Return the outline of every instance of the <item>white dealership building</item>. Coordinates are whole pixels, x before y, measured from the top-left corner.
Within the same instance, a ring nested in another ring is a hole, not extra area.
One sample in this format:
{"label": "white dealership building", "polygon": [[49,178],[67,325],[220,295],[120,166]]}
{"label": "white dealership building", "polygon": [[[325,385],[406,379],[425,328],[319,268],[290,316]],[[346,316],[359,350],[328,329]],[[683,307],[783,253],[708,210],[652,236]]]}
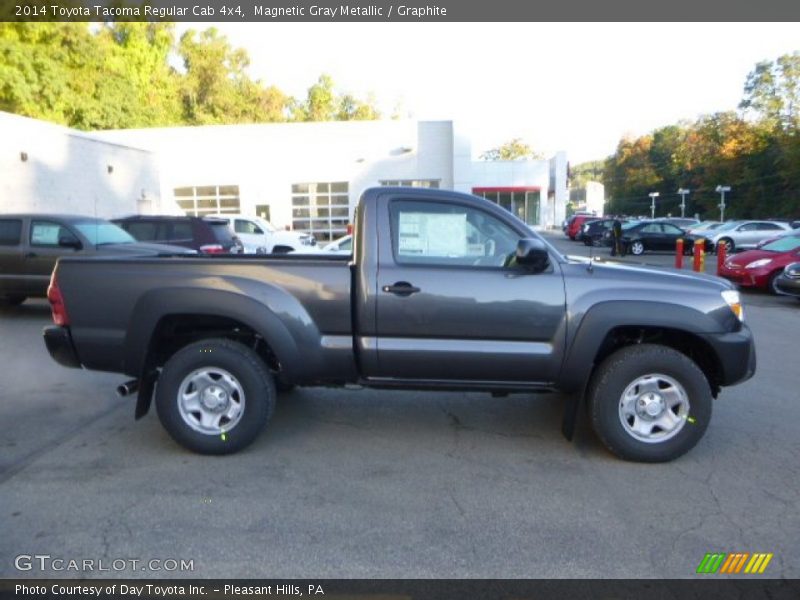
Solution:
{"label": "white dealership building", "polygon": [[561,151],[548,160],[476,161],[468,134],[458,122],[399,120],[182,127],[82,132],[0,112],[0,190],[4,191],[1,212],[71,212],[111,217],[135,213],[202,214],[238,212],[268,217],[276,226],[311,232],[323,241],[341,236],[352,219],[354,208],[363,190],[374,185],[405,185],[456,190],[480,195],[505,207],[535,227],[552,227],[564,220],[568,196],[566,155]]}

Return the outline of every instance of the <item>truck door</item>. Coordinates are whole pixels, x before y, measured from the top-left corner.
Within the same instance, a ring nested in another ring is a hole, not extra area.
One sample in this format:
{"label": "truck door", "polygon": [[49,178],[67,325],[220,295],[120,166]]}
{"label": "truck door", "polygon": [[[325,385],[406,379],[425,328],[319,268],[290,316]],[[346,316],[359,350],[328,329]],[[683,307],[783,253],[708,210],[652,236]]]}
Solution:
{"label": "truck door", "polygon": [[22,266],[23,259],[22,236],[22,228],[23,222],[21,218],[0,218],[0,295],[7,293],[22,294],[26,292]]}
{"label": "truck door", "polygon": [[30,224],[30,231],[23,261],[25,272],[28,276],[28,293],[35,295],[42,295],[46,294],[51,274],[59,257],[74,254],[75,249],[59,246],[59,238],[63,237],[78,238],[71,230],[63,224],[55,220],[32,218]]}
{"label": "truck door", "polygon": [[379,231],[391,234],[380,236],[376,313],[377,377],[430,380],[533,382],[553,382],[561,364],[565,295],[559,264],[551,264],[545,272],[533,274],[517,266],[507,266],[520,238],[532,235],[520,224],[468,203],[416,196],[412,199],[395,199],[379,207]]}

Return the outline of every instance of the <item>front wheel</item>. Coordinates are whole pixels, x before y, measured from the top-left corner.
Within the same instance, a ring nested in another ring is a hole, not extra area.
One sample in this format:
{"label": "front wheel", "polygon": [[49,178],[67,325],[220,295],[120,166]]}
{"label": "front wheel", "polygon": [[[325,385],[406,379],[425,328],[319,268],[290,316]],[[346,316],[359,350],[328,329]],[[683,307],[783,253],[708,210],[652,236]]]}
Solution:
{"label": "front wheel", "polygon": [[723,238],[718,242],[717,246],[725,246],[726,255],[732,254],[735,250],[735,244],[733,240],[729,238]]}
{"label": "front wheel", "polygon": [[708,381],[696,363],[683,354],[669,347],[651,344],[637,344],[617,351],[607,358],[594,373],[589,387],[588,400],[593,428],[606,447],[622,459],[643,462],[666,462],[681,456],[695,446],[705,433],[712,414],[712,395]]}
{"label": "front wheel", "polygon": [[191,344],[176,352],[165,364],[158,380],[156,392],[157,413],[162,424],[173,439],[188,449],[201,454],[230,454],[242,449],[253,442],[273,413],[276,394],[272,375],[263,361],[253,350],[237,342],[225,339],[210,339]]}
{"label": "front wheel", "polygon": [[644,253],[644,245],[642,241],[637,240],[630,243],[630,250],[631,254],[638,256]]}

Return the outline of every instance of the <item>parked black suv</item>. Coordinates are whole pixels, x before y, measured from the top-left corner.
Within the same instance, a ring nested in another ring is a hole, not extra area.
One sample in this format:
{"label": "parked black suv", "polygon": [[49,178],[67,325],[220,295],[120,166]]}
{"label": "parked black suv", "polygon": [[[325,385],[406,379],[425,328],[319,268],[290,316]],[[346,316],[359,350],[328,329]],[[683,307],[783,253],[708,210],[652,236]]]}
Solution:
{"label": "parked black suv", "polygon": [[244,250],[242,242],[231,231],[227,221],[215,217],[167,216],[138,215],[112,220],[139,241],[170,244],[193,249],[204,254],[241,254]]}
{"label": "parked black suv", "polygon": [[0,214],[0,305],[19,305],[29,297],[46,297],[51,274],[58,259],[65,256],[108,255],[152,256],[161,254],[188,253],[187,249],[156,244],[140,243],[117,226],[107,221],[86,216],[46,214]]}

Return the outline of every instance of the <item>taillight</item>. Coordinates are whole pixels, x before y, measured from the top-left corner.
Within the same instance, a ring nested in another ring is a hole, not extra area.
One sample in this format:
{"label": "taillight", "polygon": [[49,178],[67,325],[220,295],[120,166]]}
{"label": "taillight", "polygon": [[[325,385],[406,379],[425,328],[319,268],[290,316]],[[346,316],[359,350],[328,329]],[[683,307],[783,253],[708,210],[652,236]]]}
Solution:
{"label": "taillight", "polygon": [[52,274],[47,293],[47,297],[51,307],[51,313],[54,323],[59,326],[69,326],[69,319],[68,315],[62,294],[58,286],[56,271],[55,269]]}
{"label": "taillight", "polygon": [[218,244],[207,244],[209,245],[204,245],[199,248],[199,252],[206,254],[220,254],[225,252],[223,246]]}

